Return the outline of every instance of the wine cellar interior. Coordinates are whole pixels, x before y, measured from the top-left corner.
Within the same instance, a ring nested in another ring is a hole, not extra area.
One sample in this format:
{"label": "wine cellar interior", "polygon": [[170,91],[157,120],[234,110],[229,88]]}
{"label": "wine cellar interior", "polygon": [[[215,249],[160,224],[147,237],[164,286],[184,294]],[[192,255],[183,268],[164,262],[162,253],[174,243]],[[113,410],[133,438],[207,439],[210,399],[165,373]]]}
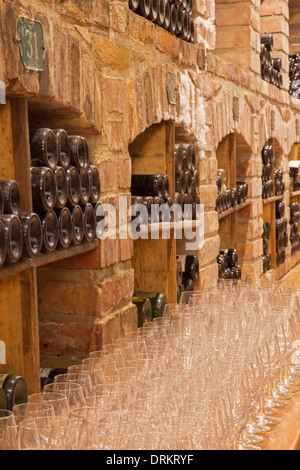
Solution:
{"label": "wine cellar interior", "polygon": [[[19,0],[12,2],[0,0],[1,23],[0,50],[0,81],[4,84],[5,98],[0,103],[0,321],[0,378],[13,373],[26,379],[28,395],[41,392],[41,371],[47,369],[65,370],[163,314],[166,304],[179,304],[182,292],[199,291],[222,280],[250,280],[265,279],[276,282],[285,278],[300,263],[300,233],[299,218],[300,196],[300,7],[298,0],[196,0],[148,2],[144,0],[71,0],[50,2]],[[145,206],[145,217],[140,216],[139,232],[144,235],[134,238],[121,230],[134,220],[128,209],[139,203]],[[115,208],[116,220],[115,236],[99,237],[99,220],[107,222],[107,205]],[[184,209],[180,215],[171,212],[167,221],[161,213],[152,218],[151,208],[156,202],[170,208],[174,202]],[[41,25],[43,38],[29,29],[30,39],[21,37],[20,22]],[[201,244],[191,250],[187,248],[201,231]],[[45,63],[39,68],[31,63],[41,54]],[[127,212],[121,214],[120,200],[127,201]],[[191,240],[183,229],[187,225],[195,236]],[[195,215],[200,203],[202,210],[200,220]],[[190,204],[191,212],[185,212],[183,204]],[[159,180],[165,190],[157,190]]]}

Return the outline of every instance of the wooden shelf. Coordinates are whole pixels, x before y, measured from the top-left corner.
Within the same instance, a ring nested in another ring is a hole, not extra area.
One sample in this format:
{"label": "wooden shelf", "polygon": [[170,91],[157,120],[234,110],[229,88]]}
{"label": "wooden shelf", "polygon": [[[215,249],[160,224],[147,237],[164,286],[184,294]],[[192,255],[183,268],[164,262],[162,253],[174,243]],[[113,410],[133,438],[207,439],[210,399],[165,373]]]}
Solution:
{"label": "wooden shelf", "polygon": [[[177,299],[176,290],[176,241],[173,235],[174,229],[174,224],[170,224],[170,237],[164,238],[160,236],[163,232],[165,226],[164,222],[141,227],[140,237],[134,241],[134,255],[132,259],[132,265],[135,275],[135,290],[142,292],[162,292],[166,294],[169,303],[175,303]],[[162,123],[153,125],[135,139],[129,146],[129,152],[131,156],[132,166],[132,174],[167,174],[169,179],[170,195],[174,200],[175,190],[175,168],[174,163],[175,141],[175,124],[171,121],[163,121]],[[157,237],[151,238],[151,233]],[[143,234],[145,238],[140,238]]]}
{"label": "wooden shelf", "polygon": [[296,191],[294,191],[290,192],[290,198],[296,197],[300,196],[300,190]]}
{"label": "wooden shelf", "polygon": [[264,199],[262,200],[264,205],[266,205],[283,199],[284,197],[284,195],[280,195],[276,196],[273,196],[267,199]]}
{"label": "wooden shelf", "polygon": [[46,265],[58,261],[74,256],[83,254],[95,250],[99,244],[99,240],[95,240],[91,242],[86,242],[78,246],[72,246],[66,249],[58,249],[51,253],[42,253],[36,258],[29,258],[12,265],[2,267],[0,270],[0,280],[5,278],[31,269],[35,269]]}
{"label": "wooden shelf", "polygon": [[223,212],[219,214],[219,220],[221,220],[226,217],[243,209],[251,204],[251,200],[249,198],[248,200],[241,204],[234,206],[236,207],[231,208],[226,211]]}

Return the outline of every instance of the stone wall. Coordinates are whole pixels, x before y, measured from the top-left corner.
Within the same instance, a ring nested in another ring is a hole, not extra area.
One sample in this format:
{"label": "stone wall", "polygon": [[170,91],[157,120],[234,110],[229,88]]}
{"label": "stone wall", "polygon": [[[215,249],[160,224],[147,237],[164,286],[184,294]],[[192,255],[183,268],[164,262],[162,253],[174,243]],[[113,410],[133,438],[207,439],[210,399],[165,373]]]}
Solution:
{"label": "stone wall", "polygon": [[[287,0],[265,0],[260,7],[260,0],[235,1],[231,0],[194,0],[195,44],[189,44],[129,10],[127,0],[73,0],[57,1],[0,0],[0,9],[2,22],[0,48],[0,79],[5,81],[9,98],[20,96],[29,100],[29,119],[33,122],[44,122],[51,126],[58,123],[67,130],[85,135],[90,145],[92,160],[99,168],[102,187],[102,202],[111,202],[118,208],[118,196],[123,195],[130,197],[131,163],[128,146],[136,137],[153,124],[169,119],[175,123],[177,134],[197,147],[201,202],[205,205],[205,244],[199,253],[200,267],[200,281],[217,278],[216,259],[220,246],[218,217],[215,210],[217,160],[216,153],[219,144],[229,133],[236,133],[241,155],[246,148],[248,157],[239,159],[240,170],[248,181],[251,204],[239,214],[239,246],[245,274],[258,275],[262,273],[262,248],[261,149],[270,137],[275,137],[284,165],[284,178],[288,180],[287,158],[294,144],[299,142],[298,123],[300,106],[288,93],[289,9]],[[134,244],[129,240],[101,240],[97,252],[38,270],[38,283],[41,357],[43,365],[69,364],[136,327],[136,311],[131,302],[134,285],[134,275],[131,265]],[[17,18],[22,15],[42,21],[46,43],[46,68],[40,73],[27,71],[23,68],[15,38]],[[259,58],[261,32],[274,33],[276,53],[283,58],[284,88],[280,90],[261,80]],[[169,103],[166,89],[167,71],[176,76],[176,105]],[[297,14],[295,2],[291,2],[292,49],[297,50],[295,27]],[[238,103],[238,117],[233,112],[233,99]]]}

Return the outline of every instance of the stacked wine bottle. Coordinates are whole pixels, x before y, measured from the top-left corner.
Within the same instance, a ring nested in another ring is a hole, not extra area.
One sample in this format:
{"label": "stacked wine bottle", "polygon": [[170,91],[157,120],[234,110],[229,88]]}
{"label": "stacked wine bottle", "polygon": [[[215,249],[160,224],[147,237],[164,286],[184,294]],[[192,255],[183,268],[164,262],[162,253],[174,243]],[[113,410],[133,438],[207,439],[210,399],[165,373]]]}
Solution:
{"label": "stacked wine bottle", "polygon": [[274,173],[275,189],[275,196],[282,195],[284,194],[285,190],[285,184],[283,180],[283,170],[281,169],[274,169]]}
{"label": "stacked wine bottle", "polygon": [[273,146],[271,145],[264,145],[262,152],[262,198],[267,199],[274,195],[274,188],[272,174],[272,164],[274,159]]}
{"label": "stacked wine bottle", "polygon": [[199,279],[199,261],[197,256],[189,255],[185,256],[176,256],[177,263],[177,267],[176,271],[177,277],[177,302],[179,303],[181,296],[183,292],[190,292],[194,291],[194,282]]}
{"label": "stacked wine bottle", "polygon": [[282,64],[280,58],[271,58],[271,52],[273,49],[274,42],[273,41],[273,36],[270,34],[265,34],[261,36],[261,50],[260,54],[261,70],[261,78],[269,83],[274,85],[279,88],[282,88],[283,84],[283,77],[281,72]]}
{"label": "stacked wine bottle", "polygon": [[171,33],[188,42],[194,43],[194,24],[192,16],[193,13],[192,0],[129,0],[129,6],[134,12],[169,31]]}
{"label": "stacked wine bottle", "polygon": [[175,167],[175,203],[182,207],[182,219],[187,220],[194,220],[199,219],[198,209],[200,204],[200,197],[198,192],[199,188],[199,174],[196,168],[196,152],[194,147],[188,144],[180,143],[175,146],[175,153],[174,157]]}
{"label": "stacked wine bottle", "polygon": [[285,216],[285,205],[283,201],[276,201],[276,222],[275,220],[276,228],[276,263],[278,267],[285,262],[286,256],[286,250],[285,250],[288,245],[287,223],[287,219]]}
{"label": "stacked wine bottle", "polygon": [[[131,188],[132,219],[136,219],[139,221],[139,225],[146,225],[149,223],[154,223],[172,221],[174,217],[174,212],[169,210],[173,204],[173,200],[169,194],[169,179],[167,175],[156,174],[154,175],[132,175]],[[145,206],[146,210],[142,211],[138,210],[140,205]]]}
{"label": "stacked wine bottle", "polygon": [[289,93],[293,96],[299,99],[300,97],[300,57],[298,54],[294,54],[289,56]]}
{"label": "stacked wine bottle", "polygon": [[242,275],[241,267],[238,263],[238,255],[236,249],[228,249],[220,251],[217,257],[217,261],[219,274],[219,279],[223,279],[240,280]]}
{"label": "stacked wine bottle", "polygon": [[132,300],[133,304],[137,306],[138,314],[138,328],[142,327],[146,322],[151,322],[155,318],[159,318],[163,316],[165,308],[168,302],[167,297],[165,293],[157,292],[153,293],[145,292],[135,292]]}
{"label": "stacked wine bottle", "polygon": [[263,262],[263,271],[264,273],[270,270],[271,268],[271,254],[269,251],[269,241],[271,237],[271,224],[267,222],[264,222],[263,227],[263,232],[262,236],[263,244],[263,254],[262,258]]}
{"label": "stacked wine bottle", "polygon": [[300,248],[300,243],[299,222],[299,203],[295,202],[291,202],[293,203],[290,203],[290,233],[291,253],[292,255],[296,253]]}
{"label": "stacked wine bottle", "polygon": [[216,183],[218,190],[216,200],[216,210],[219,214],[247,201],[248,197],[248,182],[236,182],[236,188],[228,188],[227,185],[228,178],[227,177],[227,172],[223,169],[219,169],[217,175]]}
{"label": "stacked wine bottle", "polygon": [[300,181],[298,181],[298,176],[299,168],[297,164],[297,166],[293,166],[293,162],[290,162],[289,172],[290,182],[290,191],[298,191],[300,188]]}
{"label": "stacked wine bottle", "polygon": [[85,241],[89,242],[94,240],[96,236],[96,212],[100,197],[101,188],[100,183],[100,177],[97,167],[90,164],[89,146],[85,138],[80,136],[69,136],[65,130],[57,129],[41,128],[30,132],[31,164],[31,176],[33,207],[34,211],[41,221],[42,235],[40,251],[52,252],[59,248],[67,248],[73,245],[79,245]]}

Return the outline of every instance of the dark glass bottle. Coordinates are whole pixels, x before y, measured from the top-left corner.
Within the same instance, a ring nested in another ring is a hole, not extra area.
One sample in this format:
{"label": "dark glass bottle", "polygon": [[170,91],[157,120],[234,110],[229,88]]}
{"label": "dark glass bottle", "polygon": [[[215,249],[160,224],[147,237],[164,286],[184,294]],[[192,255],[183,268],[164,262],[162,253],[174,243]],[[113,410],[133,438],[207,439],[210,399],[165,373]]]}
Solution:
{"label": "dark glass bottle", "polygon": [[162,196],[165,200],[166,199],[169,197],[169,191],[170,187],[168,175],[162,175]]}
{"label": "dark glass bottle", "polygon": [[28,389],[26,381],[23,377],[15,374],[0,374],[0,385],[4,391],[6,395],[7,401],[7,409],[12,411],[14,406],[20,404],[27,403],[28,399]]}
{"label": "dark glass bottle", "polygon": [[64,168],[58,166],[54,172],[54,177],[56,185],[56,192],[57,196],[55,208],[60,209],[66,206],[68,202],[69,193],[68,192],[68,183],[67,176],[66,172]]}
{"label": "dark glass bottle", "polygon": [[273,40],[273,35],[269,34],[264,34],[260,36],[261,40],[261,44],[263,44],[269,52],[273,50],[274,41]]}
{"label": "dark glass bottle", "polygon": [[175,191],[183,195],[186,193],[187,189],[186,183],[187,184],[185,172],[183,169],[180,173],[176,174],[175,179]]}
{"label": "dark glass bottle", "polygon": [[175,174],[179,174],[182,170],[183,169],[182,152],[182,146],[181,144],[177,144],[175,147],[175,152],[174,156],[175,160]]}
{"label": "dark glass bottle", "polygon": [[31,183],[33,204],[33,208],[35,212],[39,213],[48,211],[54,209],[57,199],[57,194],[56,183],[53,171],[47,167],[37,167],[31,169]]}
{"label": "dark glass bottle", "polygon": [[1,218],[4,226],[6,243],[6,262],[10,264],[17,263],[21,259],[23,251],[23,235],[21,223],[19,219],[16,215],[6,214]]}
{"label": "dark glass bottle", "polygon": [[8,214],[13,214],[18,216],[21,210],[22,198],[20,188],[17,182],[13,180],[1,180],[0,185],[2,190],[3,204],[1,204],[1,209],[3,213]]}
{"label": "dark glass bottle", "polygon": [[97,223],[96,213],[94,208],[92,204],[88,203],[84,208],[83,214],[84,218],[84,232],[85,240],[89,242],[94,240],[96,235]]}
{"label": "dark glass bottle", "polygon": [[129,0],[129,6],[131,10],[136,11],[137,11],[137,10],[139,6],[139,0]]}
{"label": "dark glass bottle", "polygon": [[91,183],[90,178],[89,171],[87,167],[84,167],[80,169],[80,176],[81,196],[81,202],[82,204],[86,204],[90,202],[91,194]]}
{"label": "dark glass bottle", "polygon": [[192,173],[190,170],[186,170],[185,172],[186,188],[186,193],[190,195],[192,194],[193,190]]}
{"label": "dark glass bottle", "polygon": [[66,172],[67,176],[68,186],[68,193],[69,195],[68,202],[71,206],[75,206],[81,203],[81,192],[80,175],[79,171],[75,166],[71,165]]}
{"label": "dark glass bottle", "polygon": [[144,323],[153,321],[152,320],[152,305],[150,299],[148,298],[145,299],[144,297],[134,296],[132,300],[133,304],[136,305],[138,312],[138,328],[142,327]]}
{"label": "dark glass bottle", "polygon": [[72,237],[73,243],[75,246],[80,245],[83,241],[85,235],[84,224],[84,217],[82,208],[78,205],[71,209],[72,223]]}
{"label": "dark glass bottle", "polygon": [[57,165],[61,167],[66,171],[69,166],[71,161],[70,148],[69,137],[67,133],[64,129],[54,129],[53,131],[55,135],[57,144],[58,152],[58,161]]}
{"label": "dark glass bottle", "polygon": [[53,381],[54,381],[55,377],[59,375],[65,374],[69,371],[68,370],[67,368],[41,368],[40,371],[40,377],[43,378],[47,378]]}
{"label": "dark glass bottle", "polygon": [[198,171],[194,170],[192,174],[192,189],[191,193],[193,197],[196,197],[198,193],[199,186],[200,180]]}
{"label": "dark glass bottle", "polygon": [[156,318],[163,317],[164,313],[165,307],[168,303],[166,294],[164,293],[154,293],[156,294],[150,296],[150,299],[152,307],[152,318]]}
{"label": "dark glass bottle", "polygon": [[71,165],[76,167],[78,170],[83,167],[87,165],[87,155],[86,146],[83,138],[80,136],[74,135],[76,136],[69,136],[70,149],[71,161]]}
{"label": "dark glass bottle", "polygon": [[131,190],[132,195],[141,196],[157,196],[162,197],[162,175],[132,175],[132,179]]}
{"label": "dark glass bottle", "polygon": [[88,169],[90,181],[90,201],[92,204],[96,204],[100,200],[101,192],[101,184],[100,175],[98,170],[96,166],[92,165],[88,165]]}
{"label": "dark glass bottle", "polygon": [[177,22],[177,14],[176,5],[174,4],[170,4],[170,20],[169,29],[170,33],[175,34],[176,34]]}
{"label": "dark glass bottle", "polygon": [[158,25],[162,26],[164,22],[165,14],[165,0],[159,0],[159,5],[158,14],[156,22]]}
{"label": "dark glass bottle", "polygon": [[48,378],[41,377],[40,380],[40,384],[41,392],[43,392],[45,388],[46,385],[54,383],[52,382],[54,381]]}
{"label": "dark glass bottle", "polygon": [[201,203],[199,194],[198,196],[197,194],[195,198],[193,198],[193,217],[192,215],[193,220],[200,220],[200,207],[199,207]]}
{"label": "dark glass bottle", "polygon": [[7,410],[7,400],[6,395],[2,387],[0,387],[0,410]]}
{"label": "dark glass bottle", "polygon": [[168,30],[170,26],[171,18],[171,12],[169,0],[165,0],[164,11],[164,20],[162,25],[164,29]]}
{"label": "dark glass bottle", "polygon": [[66,207],[57,212],[58,224],[58,244],[63,248],[68,248],[71,244],[73,240],[73,229],[72,218],[70,210]]}
{"label": "dark glass bottle", "polygon": [[199,278],[199,261],[197,256],[189,255],[186,258],[185,265],[184,278],[188,278],[193,280],[194,281],[198,280]]}
{"label": "dark glass bottle", "polygon": [[39,255],[42,249],[43,239],[42,225],[40,218],[37,214],[33,213],[21,213],[19,217],[22,226],[23,232],[23,243],[24,245],[23,250],[23,254],[27,257],[33,258]]}
{"label": "dark glass bottle", "polygon": [[4,265],[6,257],[6,238],[4,225],[1,219],[0,221],[0,268]]}
{"label": "dark glass bottle", "polygon": [[53,252],[57,248],[58,242],[58,221],[56,213],[52,210],[44,214],[41,218],[43,233],[43,246],[42,250],[46,252]]}
{"label": "dark glass bottle", "polygon": [[53,130],[46,128],[42,128],[35,131],[33,135],[30,144],[32,166],[37,167],[37,166],[48,167],[53,170],[55,169],[58,163],[58,151],[57,140]]}
{"label": "dark glass bottle", "polygon": [[152,0],[150,6],[150,10],[148,19],[155,23],[157,21],[159,10],[159,0]]}

